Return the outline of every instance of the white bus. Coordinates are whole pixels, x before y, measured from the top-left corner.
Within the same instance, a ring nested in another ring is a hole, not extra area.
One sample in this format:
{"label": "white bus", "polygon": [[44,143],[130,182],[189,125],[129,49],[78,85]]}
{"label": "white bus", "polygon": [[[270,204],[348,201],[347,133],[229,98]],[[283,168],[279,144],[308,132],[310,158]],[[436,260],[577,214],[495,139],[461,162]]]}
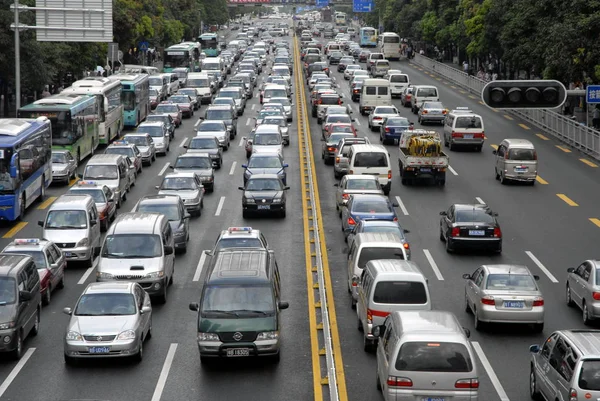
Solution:
{"label": "white bus", "polygon": [[401,42],[401,38],[396,33],[390,32],[385,32],[378,36],[378,47],[380,52],[383,53],[385,59],[392,60],[398,60],[400,57]]}
{"label": "white bus", "polygon": [[338,25],[346,25],[347,19],[346,13],[342,12],[336,12],[335,15],[335,24]]}
{"label": "white bus", "polygon": [[121,98],[122,90],[122,85],[120,81],[110,79],[103,77],[86,77],[84,79],[74,82],[71,87],[65,89],[64,93],[70,93],[92,95],[96,97],[100,107],[99,140],[99,144],[108,144],[115,138],[119,137],[124,125],[124,109]]}

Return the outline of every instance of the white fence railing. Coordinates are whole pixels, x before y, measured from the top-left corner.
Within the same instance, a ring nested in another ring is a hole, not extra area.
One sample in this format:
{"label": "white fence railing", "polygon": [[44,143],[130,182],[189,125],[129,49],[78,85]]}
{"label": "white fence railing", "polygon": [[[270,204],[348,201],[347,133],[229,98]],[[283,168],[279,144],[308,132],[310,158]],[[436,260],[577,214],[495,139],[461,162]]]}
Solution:
{"label": "white fence railing", "polygon": [[[521,109],[519,110],[506,110],[511,114],[520,118],[534,125],[540,129],[545,133],[551,135],[586,154],[593,158],[600,160],[600,132],[581,124],[553,111],[541,109]],[[411,62],[444,77],[479,97],[486,82],[474,76],[471,76],[451,66],[420,55],[417,53]]]}

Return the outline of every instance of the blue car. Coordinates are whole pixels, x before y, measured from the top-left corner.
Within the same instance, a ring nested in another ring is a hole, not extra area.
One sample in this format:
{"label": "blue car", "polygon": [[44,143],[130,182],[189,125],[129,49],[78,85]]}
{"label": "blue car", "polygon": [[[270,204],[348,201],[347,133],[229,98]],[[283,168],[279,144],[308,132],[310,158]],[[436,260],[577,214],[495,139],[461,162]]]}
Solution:
{"label": "blue car", "polygon": [[357,194],[352,195],[342,211],[342,229],[346,237],[351,233],[357,223],[363,219],[372,219],[392,221],[399,221],[394,208],[400,206],[395,202],[391,202],[386,196],[381,195]]}
{"label": "blue car", "polygon": [[380,141],[384,144],[394,144],[397,139],[399,141],[403,132],[410,129],[412,124],[407,118],[401,117],[385,117],[380,127]]}

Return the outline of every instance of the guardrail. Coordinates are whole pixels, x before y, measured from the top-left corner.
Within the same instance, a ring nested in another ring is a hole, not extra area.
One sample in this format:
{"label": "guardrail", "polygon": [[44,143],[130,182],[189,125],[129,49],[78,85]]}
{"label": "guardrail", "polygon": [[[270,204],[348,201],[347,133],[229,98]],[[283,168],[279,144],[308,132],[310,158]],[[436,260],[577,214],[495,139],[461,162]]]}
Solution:
{"label": "guardrail", "polygon": [[[584,126],[558,113],[549,110],[539,109],[521,109],[519,110],[506,110],[508,113],[520,118],[536,126],[544,132],[577,149],[595,159],[600,160],[600,132],[586,126]],[[449,65],[442,63],[418,54],[417,53],[411,62],[444,77],[472,93],[481,96],[482,90],[486,82],[474,76],[469,75]]]}

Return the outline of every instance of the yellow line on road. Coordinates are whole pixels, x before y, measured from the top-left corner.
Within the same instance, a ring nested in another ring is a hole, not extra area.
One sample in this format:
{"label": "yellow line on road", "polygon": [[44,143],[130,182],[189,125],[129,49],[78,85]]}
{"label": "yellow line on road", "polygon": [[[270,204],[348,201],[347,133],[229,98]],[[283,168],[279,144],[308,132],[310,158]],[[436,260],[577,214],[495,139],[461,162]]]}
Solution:
{"label": "yellow line on road", "polygon": [[475,96],[471,95],[467,96],[472,99],[477,99]]}
{"label": "yellow line on road", "polygon": [[451,88],[456,89],[457,89],[457,87],[453,85],[451,85]]}
{"label": "yellow line on road", "polygon": [[574,206],[572,207],[579,206],[579,205],[564,194],[556,194],[557,196],[570,206]]}
{"label": "yellow line on road", "polygon": [[542,134],[541,133],[537,133],[536,136],[543,140],[547,140],[546,141],[550,139],[548,138]]}
{"label": "yellow line on road", "polygon": [[11,238],[24,228],[28,223],[26,222],[19,222],[5,234],[2,238]]}
{"label": "yellow line on road", "polygon": [[566,153],[571,153],[571,150],[567,148],[557,145],[556,146],[556,147]]}
{"label": "yellow line on road", "polygon": [[484,105],[486,104],[482,101],[477,102],[482,105]]}
{"label": "yellow line on road", "polygon": [[544,185],[548,185],[548,182],[542,178],[538,175],[536,178],[536,181],[540,184]]}
{"label": "yellow line on road", "polygon": [[494,144],[490,144],[491,147],[495,150],[499,149],[498,148],[498,145]]}
{"label": "yellow line on road", "polygon": [[506,114],[503,115],[504,117],[505,118],[512,121],[513,120],[514,120],[512,117]]}
{"label": "yellow line on road", "polygon": [[586,159],[580,158],[582,159],[578,159],[582,162],[587,165],[591,167],[596,168],[599,166],[594,163]]}
{"label": "yellow line on road", "polygon": [[493,111],[497,113],[500,111],[494,108],[492,108]]}
{"label": "yellow line on road", "polygon": [[77,177],[73,179],[69,182],[69,187],[70,187],[74,185],[79,181],[79,177]]}
{"label": "yellow line on road", "polygon": [[448,85],[450,83],[447,81],[443,81],[444,84]]}
{"label": "yellow line on road", "polygon": [[43,210],[50,206],[57,198],[58,197],[48,197],[44,202],[37,207],[37,209]]}
{"label": "yellow line on road", "polygon": [[466,94],[467,92],[463,90],[459,90],[460,93],[462,94]]}
{"label": "yellow line on road", "polygon": [[596,218],[589,218],[590,221],[597,226],[600,227],[600,219]]}
{"label": "yellow line on road", "polygon": [[526,125],[522,123],[521,123],[517,125],[521,126],[520,127],[526,130],[531,130],[529,129],[531,128]]}

